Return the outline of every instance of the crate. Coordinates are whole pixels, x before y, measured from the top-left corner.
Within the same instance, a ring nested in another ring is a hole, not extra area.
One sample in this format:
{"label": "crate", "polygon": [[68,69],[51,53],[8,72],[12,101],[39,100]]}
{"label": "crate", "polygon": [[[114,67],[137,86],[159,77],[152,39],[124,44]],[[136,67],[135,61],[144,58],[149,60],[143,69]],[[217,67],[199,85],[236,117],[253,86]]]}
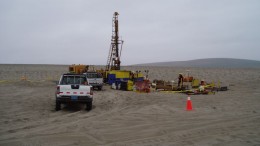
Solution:
{"label": "crate", "polygon": [[127,91],[127,85],[128,87],[127,81],[121,81],[120,85],[120,89],[124,91]]}
{"label": "crate", "polygon": [[116,79],[116,75],[114,74],[108,74],[108,79],[107,80],[109,85],[113,85],[111,84],[115,83]]}
{"label": "crate", "polygon": [[127,86],[127,91],[132,91],[133,89],[133,81],[129,80],[128,79]]}

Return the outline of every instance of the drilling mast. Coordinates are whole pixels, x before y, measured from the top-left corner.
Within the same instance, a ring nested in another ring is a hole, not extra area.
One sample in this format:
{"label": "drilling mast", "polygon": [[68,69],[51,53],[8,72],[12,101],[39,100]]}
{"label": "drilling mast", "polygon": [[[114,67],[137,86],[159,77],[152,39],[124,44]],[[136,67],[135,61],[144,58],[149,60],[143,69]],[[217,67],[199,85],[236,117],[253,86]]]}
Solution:
{"label": "drilling mast", "polygon": [[[107,71],[114,70],[120,70],[120,63],[121,63],[120,59],[122,48],[123,42],[124,41],[119,39],[119,32],[118,17],[119,13],[117,12],[115,12],[112,19],[112,34],[111,43],[108,56],[107,64],[106,69]],[[119,44],[120,46],[120,53],[119,50]]]}

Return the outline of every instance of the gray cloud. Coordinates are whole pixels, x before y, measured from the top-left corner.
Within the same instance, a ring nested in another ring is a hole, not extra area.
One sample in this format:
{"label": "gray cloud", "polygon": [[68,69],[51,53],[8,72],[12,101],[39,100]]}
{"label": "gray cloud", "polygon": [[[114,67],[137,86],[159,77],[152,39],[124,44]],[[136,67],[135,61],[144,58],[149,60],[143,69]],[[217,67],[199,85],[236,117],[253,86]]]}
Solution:
{"label": "gray cloud", "polygon": [[4,0],[0,2],[0,63],[25,63],[70,64],[76,63],[87,64],[106,64],[112,31],[112,16],[115,11],[119,12],[119,16],[120,34],[125,41],[122,54],[122,61],[124,65],[151,62],[171,61],[188,60],[202,58],[212,58],[221,57],[236,58],[260,60],[260,53],[259,49],[260,43],[260,1],[256,0],[245,1],[245,0],[214,1],[190,0],[185,1],[169,0],[160,1],[150,0],[136,1],[138,0],[116,1],[117,0],[108,1],[102,0],[98,1],[90,0],[92,1],[77,0],[75,1],[63,0],[54,1],[50,0],[34,1]]}

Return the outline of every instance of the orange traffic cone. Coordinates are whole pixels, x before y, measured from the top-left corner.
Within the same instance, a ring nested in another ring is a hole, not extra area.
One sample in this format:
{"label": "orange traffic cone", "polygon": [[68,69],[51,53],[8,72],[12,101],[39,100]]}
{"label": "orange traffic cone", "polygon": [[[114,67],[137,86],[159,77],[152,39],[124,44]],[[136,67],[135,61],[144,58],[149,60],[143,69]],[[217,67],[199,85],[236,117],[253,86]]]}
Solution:
{"label": "orange traffic cone", "polygon": [[188,97],[187,100],[187,104],[186,109],[187,111],[191,111],[192,109],[192,103],[190,97]]}

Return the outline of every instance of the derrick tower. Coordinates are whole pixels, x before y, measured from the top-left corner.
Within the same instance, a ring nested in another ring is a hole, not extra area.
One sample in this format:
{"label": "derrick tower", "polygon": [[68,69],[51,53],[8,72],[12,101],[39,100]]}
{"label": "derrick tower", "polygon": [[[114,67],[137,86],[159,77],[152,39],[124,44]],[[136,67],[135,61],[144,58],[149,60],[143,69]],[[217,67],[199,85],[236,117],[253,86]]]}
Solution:
{"label": "derrick tower", "polygon": [[[120,70],[120,65],[121,61],[120,60],[122,48],[123,42],[123,40],[120,40],[119,37],[119,30],[118,17],[119,13],[117,12],[115,12],[112,19],[112,32],[111,43],[109,51],[107,63],[106,68],[106,70]],[[120,52],[119,50],[120,48]]]}

